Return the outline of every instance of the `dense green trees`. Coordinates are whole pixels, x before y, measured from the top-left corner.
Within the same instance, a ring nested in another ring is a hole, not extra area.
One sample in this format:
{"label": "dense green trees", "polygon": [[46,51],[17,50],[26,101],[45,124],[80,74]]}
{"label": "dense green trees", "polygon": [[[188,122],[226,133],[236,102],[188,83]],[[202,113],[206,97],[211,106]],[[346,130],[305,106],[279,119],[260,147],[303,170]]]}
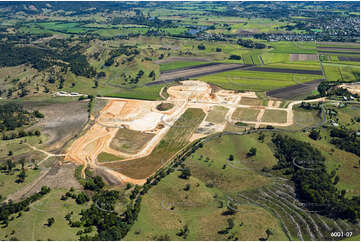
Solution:
{"label": "dense green trees", "polygon": [[262,43],[258,43],[253,41],[249,39],[244,39],[246,40],[240,39],[238,39],[237,44],[247,48],[250,48],[263,49],[267,47],[266,45]]}
{"label": "dense green trees", "polygon": [[332,138],[330,142],[335,145],[340,149],[353,153],[359,156],[360,154],[360,137],[354,131],[346,129],[347,128],[340,128],[333,127],[330,131],[330,135]]}
{"label": "dense green trees", "polygon": [[359,216],[359,197],[354,197],[350,199],[344,197],[345,192],[339,192],[335,186],[335,180],[333,183],[332,179],[333,175],[328,174],[324,163],[325,159],[318,150],[314,148],[308,143],[302,142],[286,136],[277,135],[272,140],[272,141],[276,148],[276,153],[275,155],[278,160],[278,164],[273,167],[273,169],[283,170],[286,173],[291,175],[292,179],[296,186],[296,192],[299,198],[303,201],[309,201],[306,204],[309,209],[314,210],[320,210],[320,206],[323,208],[322,213],[330,217],[346,219],[354,222]]}

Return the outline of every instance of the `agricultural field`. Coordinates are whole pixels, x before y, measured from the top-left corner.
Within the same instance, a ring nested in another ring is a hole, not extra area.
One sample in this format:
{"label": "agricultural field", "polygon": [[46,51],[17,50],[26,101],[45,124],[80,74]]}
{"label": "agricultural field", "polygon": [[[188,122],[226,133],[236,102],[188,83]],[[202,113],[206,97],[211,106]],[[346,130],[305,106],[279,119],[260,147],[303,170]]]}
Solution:
{"label": "agricultural field", "polygon": [[283,87],[291,86],[297,84],[294,80],[294,76],[302,83],[312,81],[316,79],[320,79],[321,76],[316,75],[302,74],[297,74],[277,72],[272,72],[258,71],[255,68],[254,71],[244,70],[236,70],[219,73],[205,76],[199,78],[200,80],[208,82],[219,86],[226,89],[246,90],[257,91],[266,91]]}

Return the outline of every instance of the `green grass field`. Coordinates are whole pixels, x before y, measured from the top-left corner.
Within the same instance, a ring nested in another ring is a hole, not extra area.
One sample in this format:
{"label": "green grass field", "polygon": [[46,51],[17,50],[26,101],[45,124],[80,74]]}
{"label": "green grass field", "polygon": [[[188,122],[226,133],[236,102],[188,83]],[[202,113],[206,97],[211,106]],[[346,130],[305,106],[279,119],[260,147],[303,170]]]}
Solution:
{"label": "green grass field", "polygon": [[[76,233],[81,228],[71,228],[68,224],[64,217],[68,212],[73,212],[72,220],[76,221],[80,218],[79,213],[82,209],[86,208],[88,204],[80,205],[76,204],[72,198],[65,201],[60,200],[61,195],[65,194],[66,190],[62,189],[52,190],[52,191],[41,199],[30,206],[30,211],[26,212],[22,212],[22,216],[10,221],[8,227],[4,228],[0,228],[0,235],[2,240],[7,240],[11,237],[14,237],[20,240],[74,240],[78,240]],[[49,228],[46,224],[49,217],[53,217],[55,220],[54,224]],[[12,236],[11,231],[16,231]],[[19,214],[15,214],[15,217]]]}
{"label": "green grass field", "polygon": [[[203,76],[199,78],[200,80],[214,84],[226,89],[242,90],[261,91],[265,91],[293,85],[297,84],[293,80],[293,74],[289,73],[279,73],[265,72],[255,71],[237,70],[233,70],[235,71],[230,71],[214,74]],[[315,75],[297,74],[297,78],[302,82],[312,81],[313,80],[318,79],[322,76]]]}
{"label": "green grass field", "polygon": [[[179,172],[175,172],[167,176],[144,196],[140,213],[137,221],[124,240],[145,240],[154,239],[162,235],[168,235],[171,240],[182,240],[176,234],[186,223],[190,229],[187,240],[225,240],[229,235],[234,233],[239,240],[257,240],[265,236],[265,229],[270,228],[274,233],[269,240],[286,240],[285,236],[281,230],[279,223],[269,212],[257,206],[246,204],[239,205],[237,214],[227,216],[221,215],[226,209],[226,195],[231,195],[238,191],[254,189],[269,183],[269,178],[258,175],[256,171],[264,166],[270,166],[275,163],[272,153],[266,144],[258,142],[256,134],[245,136],[225,136],[211,141],[188,158],[185,163],[191,170],[191,177],[187,180],[178,178]],[[234,154],[236,166],[252,169],[250,170],[240,170],[227,166],[223,169],[230,154]],[[232,218],[236,226],[226,235],[217,232],[227,228],[227,218]],[[260,153],[251,159],[245,159],[248,149],[253,146],[257,146]],[[187,183],[191,186],[189,191],[183,190]]]}
{"label": "green grass field", "polygon": [[97,160],[99,162],[106,162],[115,161],[122,160],[122,158],[106,152],[102,152],[98,155]]}
{"label": "green grass field", "polygon": [[17,183],[16,180],[18,179],[18,175],[20,172],[21,165],[17,165],[10,174],[7,174],[7,172],[4,172],[0,173],[0,194],[2,197],[1,201],[2,200],[6,198],[9,194],[12,194],[23,188],[27,185],[34,181],[39,175],[41,170],[25,169],[25,171],[26,177],[24,182],[22,183]]}
{"label": "green grass field", "polygon": [[208,63],[207,62],[195,61],[175,61],[177,62],[172,62],[160,64],[160,71],[167,71],[177,69],[194,66],[204,64]]}

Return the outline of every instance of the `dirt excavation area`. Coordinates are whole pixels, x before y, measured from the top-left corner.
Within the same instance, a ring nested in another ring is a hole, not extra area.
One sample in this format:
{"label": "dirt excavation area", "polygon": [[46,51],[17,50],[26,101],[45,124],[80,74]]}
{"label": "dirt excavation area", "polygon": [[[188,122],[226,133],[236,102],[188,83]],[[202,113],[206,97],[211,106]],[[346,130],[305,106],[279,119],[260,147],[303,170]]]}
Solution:
{"label": "dirt excavation area", "polygon": [[360,96],[360,83],[352,83],[348,84],[342,84],[338,86],[341,88],[343,88],[347,90],[351,93],[354,94],[358,94],[356,95]]}
{"label": "dirt excavation area", "polygon": [[[144,176],[127,176],[127,171],[122,168],[116,169],[118,164],[131,164],[132,160],[137,160],[151,156],[154,149],[168,145],[172,147],[177,140],[170,142],[165,142],[163,138],[168,134],[165,140],[169,140],[170,134],[175,136],[185,130],[194,130],[188,137],[188,143],[197,139],[214,133],[223,131],[229,122],[233,123],[240,122],[257,126],[261,125],[288,126],[293,124],[293,114],[292,107],[302,101],[293,102],[286,108],[280,108],[281,101],[271,100],[264,107],[254,92],[240,92],[221,89],[200,81],[181,81],[180,85],[168,87],[167,91],[170,96],[164,101],[150,101],[115,98],[100,98],[108,101],[107,105],[102,109],[93,126],[88,129],[85,134],[74,141],[67,150],[64,160],[83,166],[83,175],[86,168],[90,167],[100,174],[111,177],[112,182],[117,181],[121,183],[128,182],[136,184],[143,184],[152,173],[143,171]],[[202,110],[205,114],[204,118],[197,123],[197,127],[188,127],[189,123],[184,116],[187,109]],[[177,151],[169,150],[173,154],[166,154],[171,158]],[[167,161],[157,165],[157,169]],[[140,171],[145,167],[136,167]],[[154,169],[149,169],[154,173]]]}

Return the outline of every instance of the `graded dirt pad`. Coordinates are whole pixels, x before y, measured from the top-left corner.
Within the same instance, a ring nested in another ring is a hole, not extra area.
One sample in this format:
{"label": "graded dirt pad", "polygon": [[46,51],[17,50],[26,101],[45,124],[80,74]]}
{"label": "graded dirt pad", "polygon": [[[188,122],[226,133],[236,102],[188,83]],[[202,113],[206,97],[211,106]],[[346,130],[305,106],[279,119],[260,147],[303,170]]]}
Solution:
{"label": "graded dirt pad", "polygon": [[284,99],[291,99],[296,97],[299,96],[305,95],[312,92],[312,91],[317,89],[317,86],[321,83],[322,79],[318,79],[310,82],[308,82],[301,84],[297,84],[292,86],[276,89],[266,92],[267,96]]}
{"label": "graded dirt pad", "polygon": [[338,59],[341,61],[347,61],[360,62],[360,56],[350,57],[352,56],[338,56]]}
{"label": "graded dirt pad", "polygon": [[36,104],[26,104],[27,108],[34,110],[38,110],[46,116],[38,123],[34,126],[35,128],[40,127],[42,132],[49,136],[49,138],[46,144],[49,150],[53,150],[61,148],[65,143],[71,139],[76,135],[79,134],[88,119],[88,103],[84,102],[76,101],[77,102],[64,103],[50,104],[46,105]]}
{"label": "graded dirt pad", "polygon": [[169,71],[165,73],[162,73],[157,81],[152,82],[145,84],[148,86],[162,84],[162,83],[175,81],[179,79],[183,79],[202,76],[216,73],[239,69],[246,66],[244,65],[238,64],[216,63],[215,64],[209,65],[204,65],[187,69],[183,68],[179,70],[175,70]]}
{"label": "graded dirt pad", "polygon": [[232,120],[237,121],[257,121],[257,117],[260,111],[259,109],[253,109],[241,108],[237,108],[233,114],[232,116]]}
{"label": "graded dirt pad", "polygon": [[245,105],[258,106],[262,105],[262,100],[261,100],[257,98],[242,97],[240,101],[240,104]]}
{"label": "graded dirt pad", "polygon": [[110,144],[110,148],[111,148],[118,151],[131,154],[134,154],[138,152],[145,147],[145,145],[156,135],[153,133],[147,133],[139,131],[136,131],[125,128],[120,128],[112,140]]}
{"label": "graded dirt pad", "polygon": [[262,118],[261,117],[261,122],[265,122],[280,123],[286,123],[287,121],[287,113],[286,111],[276,110],[265,110],[265,111]]}
{"label": "graded dirt pad", "polygon": [[171,57],[164,59],[155,61],[154,63],[158,64],[174,62],[179,61],[199,61],[204,62],[211,61],[210,59],[201,57],[184,57],[178,56],[180,57]]}
{"label": "graded dirt pad", "polygon": [[254,71],[271,72],[285,73],[302,74],[318,75],[322,75],[322,71],[314,70],[306,70],[296,69],[280,68],[262,67],[250,67],[252,68],[248,68],[247,71]]}
{"label": "graded dirt pad", "polygon": [[317,55],[311,54],[290,54],[290,61],[299,61],[318,60],[318,59]]}
{"label": "graded dirt pad", "polygon": [[166,162],[180,150],[188,144],[190,138],[204,118],[205,114],[202,109],[190,108],[175,122],[174,126],[171,127],[166,135],[156,147],[151,154],[143,158],[132,160],[109,163],[103,163],[104,166],[134,179],[144,179],[151,175],[155,172]]}
{"label": "graded dirt pad", "polygon": [[221,106],[213,106],[209,112],[207,116],[206,121],[213,123],[223,123],[225,120],[225,116],[229,109]]}

